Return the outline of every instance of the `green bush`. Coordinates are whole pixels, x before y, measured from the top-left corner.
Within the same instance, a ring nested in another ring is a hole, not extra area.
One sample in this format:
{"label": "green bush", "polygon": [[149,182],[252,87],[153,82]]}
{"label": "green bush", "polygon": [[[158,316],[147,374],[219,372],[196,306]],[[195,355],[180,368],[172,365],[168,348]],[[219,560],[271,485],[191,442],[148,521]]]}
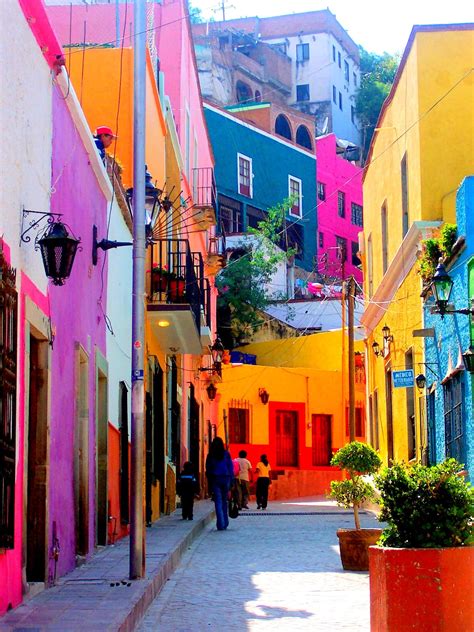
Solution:
{"label": "green bush", "polygon": [[382,510],[378,519],[389,523],[379,542],[386,547],[424,548],[455,547],[469,545],[473,540],[472,517],[474,513],[474,489],[458,473],[463,467],[453,458],[431,467],[418,464],[410,466],[400,462],[386,468],[374,479],[380,493]]}
{"label": "green bush", "polygon": [[367,482],[362,479],[362,475],[375,473],[380,467],[382,462],[377,452],[367,444],[355,441],[341,448],[332,458],[331,465],[338,466],[342,469],[347,471],[349,478],[341,481],[332,481],[330,487],[330,496],[335,499],[338,504],[347,508],[353,508],[356,529],[360,529],[360,523],[358,511],[361,504],[366,501],[375,499],[375,493],[373,487]]}

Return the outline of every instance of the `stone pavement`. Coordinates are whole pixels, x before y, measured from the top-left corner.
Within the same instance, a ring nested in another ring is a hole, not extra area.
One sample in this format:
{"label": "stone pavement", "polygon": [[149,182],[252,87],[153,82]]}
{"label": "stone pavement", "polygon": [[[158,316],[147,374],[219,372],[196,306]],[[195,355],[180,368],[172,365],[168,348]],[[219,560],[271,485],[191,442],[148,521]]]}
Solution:
{"label": "stone pavement", "polygon": [[184,553],[213,517],[213,504],[209,501],[202,501],[195,504],[194,521],[182,521],[180,510],[169,516],[165,516],[147,530],[146,579],[128,582],[129,562],[129,538],[124,538],[115,545],[106,547],[92,557],[90,561],[58,580],[57,585],[40,593],[0,619],[0,631],[31,632],[55,631],[60,632],[133,631],[149,605],[177,566]]}
{"label": "stone pavement", "polygon": [[[212,523],[184,556],[178,568],[150,607],[138,629],[142,632],[164,631],[168,632],[235,631],[297,631],[336,632],[340,631],[365,632],[369,631],[369,573],[343,571],[340,562],[336,528],[353,527],[352,514],[337,507],[330,501],[320,498],[270,503],[267,511],[243,512],[239,518],[230,522],[229,530],[218,532]],[[371,512],[363,512],[362,525],[366,527],[380,526]]]}

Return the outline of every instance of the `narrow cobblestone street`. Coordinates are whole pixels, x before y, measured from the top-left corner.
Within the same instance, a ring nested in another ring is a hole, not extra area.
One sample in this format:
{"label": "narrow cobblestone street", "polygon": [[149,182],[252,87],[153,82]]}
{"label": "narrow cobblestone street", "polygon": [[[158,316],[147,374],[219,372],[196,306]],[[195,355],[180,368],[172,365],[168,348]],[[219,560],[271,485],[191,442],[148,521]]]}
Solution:
{"label": "narrow cobblestone street", "polygon": [[[227,532],[218,532],[212,523],[187,551],[180,565],[149,609],[139,628],[140,632],[162,630],[180,632],[237,630],[241,631],[292,630],[368,632],[369,628],[369,595],[368,572],[343,572],[340,562],[336,532],[337,528],[353,526],[351,513],[335,508],[329,501],[301,500],[269,504],[267,512],[251,511],[232,521]],[[374,517],[369,513],[362,516],[363,527],[379,526]]]}

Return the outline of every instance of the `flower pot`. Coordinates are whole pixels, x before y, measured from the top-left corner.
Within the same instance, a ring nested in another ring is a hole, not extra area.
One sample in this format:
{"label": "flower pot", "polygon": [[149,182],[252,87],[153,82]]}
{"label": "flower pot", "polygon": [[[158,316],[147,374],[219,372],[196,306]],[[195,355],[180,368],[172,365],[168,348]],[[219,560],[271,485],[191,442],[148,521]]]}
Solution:
{"label": "flower pot", "polygon": [[167,286],[167,277],[163,276],[161,272],[157,271],[151,271],[151,289],[152,293],[157,293],[166,292]]}
{"label": "flower pot", "polygon": [[370,572],[370,602],[371,632],[442,632],[460,632],[474,629],[474,547],[459,547],[423,549],[415,548],[390,548],[371,546],[369,550]]}
{"label": "flower pot", "polygon": [[172,303],[182,303],[185,299],[185,290],[186,284],[184,279],[169,279],[168,286],[168,301]]}
{"label": "flower pot", "polygon": [[369,546],[373,545],[377,542],[381,535],[383,529],[338,529],[337,534],[339,541],[340,552],[342,565],[345,570],[364,571],[369,570],[369,558],[368,554]]}

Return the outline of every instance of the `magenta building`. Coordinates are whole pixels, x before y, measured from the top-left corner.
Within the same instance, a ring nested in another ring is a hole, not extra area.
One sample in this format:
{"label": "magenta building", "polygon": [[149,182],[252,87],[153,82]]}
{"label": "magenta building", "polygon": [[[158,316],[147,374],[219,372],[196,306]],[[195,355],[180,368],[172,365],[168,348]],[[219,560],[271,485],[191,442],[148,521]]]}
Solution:
{"label": "magenta building", "polygon": [[358,257],[358,233],[363,230],[363,216],[362,169],[337,153],[336,135],[330,134],[316,139],[317,167],[318,259],[318,270],[321,275],[329,280],[346,278],[352,274],[359,283],[363,280]]}

